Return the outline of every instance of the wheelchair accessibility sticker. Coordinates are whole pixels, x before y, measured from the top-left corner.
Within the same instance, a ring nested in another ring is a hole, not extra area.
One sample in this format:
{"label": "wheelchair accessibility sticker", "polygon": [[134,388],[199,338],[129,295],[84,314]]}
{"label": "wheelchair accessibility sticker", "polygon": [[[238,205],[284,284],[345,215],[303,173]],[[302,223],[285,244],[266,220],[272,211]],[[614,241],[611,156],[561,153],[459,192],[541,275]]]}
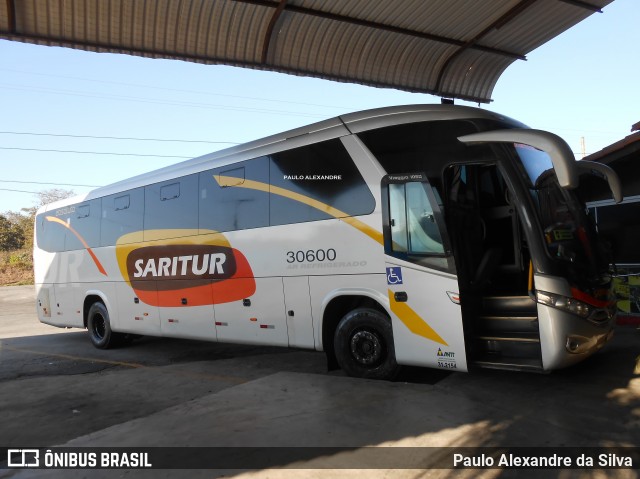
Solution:
{"label": "wheelchair accessibility sticker", "polygon": [[387,279],[387,283],[390,285],[403,284],[402,276],[401,267],[387,267],[386,269]]}

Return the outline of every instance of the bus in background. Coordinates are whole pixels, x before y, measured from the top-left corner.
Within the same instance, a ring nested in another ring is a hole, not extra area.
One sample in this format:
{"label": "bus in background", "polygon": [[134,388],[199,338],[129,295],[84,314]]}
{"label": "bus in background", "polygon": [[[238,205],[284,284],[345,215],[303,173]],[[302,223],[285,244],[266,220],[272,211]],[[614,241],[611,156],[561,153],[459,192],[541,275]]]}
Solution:
{"label": "bus in background", "polygon": [[350,114],[190,160],[43,207],[36,216],[34,253],[38,317],[53,326],[87,328],[94,346],[107,349],[133,334],[307,348],[326,352],[329,367],[338,366],[353,377],[392,379],[402,364],[461,371],[479,367],[545,372],[574,364],[600,349],[611,338],[615,311],[608,260],[583,203],[573,193],[581,175],[595,172],[607,181],[617,202],[621,200],[618,178],[606,165],[582,169],[563,140],[492,112],[454,105],[416,105],[378,109]]}

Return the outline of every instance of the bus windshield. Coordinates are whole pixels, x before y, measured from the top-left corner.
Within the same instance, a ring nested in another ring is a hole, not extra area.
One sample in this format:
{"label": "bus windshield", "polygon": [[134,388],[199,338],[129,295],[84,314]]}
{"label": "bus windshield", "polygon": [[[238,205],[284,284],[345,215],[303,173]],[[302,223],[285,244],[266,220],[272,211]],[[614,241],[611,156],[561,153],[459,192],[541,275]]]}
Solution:
{"label": "bus windshield", "polygon": [[[527,174],[530,189],[543,230],[546,247],[551,257],[556,260],[568,279],[576,285],[593,286],[603,281],[608,270],[608,262],[602,248],[597,239],[595,228],[591,219],[587,216],[586,209],[572,190],[560,187],[556,177],[550,157],[545,152],[526,145],[514,144],[516,151]],[[583,284],[586,280],[589,284]]]}

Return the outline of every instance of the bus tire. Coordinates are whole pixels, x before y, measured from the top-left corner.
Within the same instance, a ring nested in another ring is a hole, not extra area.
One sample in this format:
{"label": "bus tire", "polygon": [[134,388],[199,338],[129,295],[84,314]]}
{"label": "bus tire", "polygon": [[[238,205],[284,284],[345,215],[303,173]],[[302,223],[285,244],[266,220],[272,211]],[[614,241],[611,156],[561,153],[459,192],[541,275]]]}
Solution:
{"label": "bus tire", "polygon": [[87,322],[87,328],[91,342],[97,349],[108,349],[120,344],[121,334],[113,332],[110,325],[109,315],[106,306],[101,302],[96,302],[91,305],[88,313]]}
{"label": "bus tire", "polygon": [[400,370],[396,362],[391,321],[383,314],[375,309],[365,308],[358,308],[347,313],[340,321],[334,335],[334,347],[337,360],[341,368],[350,376],[362,378],[394,380]]}

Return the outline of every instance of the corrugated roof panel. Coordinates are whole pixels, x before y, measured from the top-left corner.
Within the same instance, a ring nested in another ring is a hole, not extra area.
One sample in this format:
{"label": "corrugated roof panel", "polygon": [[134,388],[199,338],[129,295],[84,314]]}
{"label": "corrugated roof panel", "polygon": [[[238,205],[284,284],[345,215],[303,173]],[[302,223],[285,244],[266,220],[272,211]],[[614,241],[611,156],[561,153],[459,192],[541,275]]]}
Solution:
{"label": "corrugated roof panel", "polygon": [[13,3],[14,12],[16,16],[16,26],[19,31],[27,34],[36,33],[47,34],[45,28],[38,29],[36,25],[37,18],[35,0],[27,1],[19,3]]}
{"label": "corrugated roof panel", "polygon": [[325,0],[320,3],[316,0],[289,0],[289,4],[316,9],[320,7],[323,11],[376,23],[382,23],[405,29],[462,40],[466,40],[481,31],[482,26],[505,13],[521,0],[501,0],[485,1],[455,0],[399,0],[379,2],[368,0]]}
{"label": "corrugated roof panel", "polygon": [[229,37],[233,39],[239,38],[242,41],[234,41],[228,42],[229,47],[228,54],[230,55],[223,58],[235,58],[242,62],[260,62],[262,46],[272,11],[263,7],[257,7],[247,4],[238,4],[234,6],[235,13],[232,18],[231,27],[228,31]]}
{"label": "corrugated roof panel", "polygon": [[[613,0],[585,0],[572,2],[557,0],[503,0],[323,0],[287,0],[280,12],[277,0],[0,0],[0,37],[33,43],[64,46],[92,51],[128,53],[152,58],[175,58],[204,63],[222,63],[438,94],[486,102],[502,71],[512,62],[588,16],[592,11],[583,7],[586,1],[600,8]],[[500,29],[490,30],[498,21]]]}
{"label": "corrugated roof panel", "polygon": [[209,56],[209,42],[211,31],[209,27],[211,23],[214,6],[213,2],[209,2],[205,3],[202,3],[199,11],[197,14],[196,24],[194,26],[194,40],[198,52],[201,52],[200,55],[205,56]]}
{"label": "corrugated roof panel", "polygon": [[[202,48],[198,48],[197,40],[197,22],[203,6],[203,2],[189,2],[180,5],[183,9],[178,18],[178,22],[179,26],[178,31],[179,35],[176,39],[174,51],[182,53],[195,52],[198,56]],[[154,44],[152,48],[157,49],[160,45]],[[158,25],[156,21],[153,25]]]}
{"label": "corrugated roof panel", "polygon": [[9,31],[11,27],[10,24],[9,13],[8,9],[9,7],[7,2],[0,2],[0,31]]}
{"label": "corrugated roof panel", "polygon": [[[193,17],[193,9],[195,4],[192,2],[185,2],[174,3],[174,8],[164,8],[162,13],[159,13],[158,18],[164,18],[166,22],[150,21],[151,25],[144,25],[144,31],[147,32],[150,26],[154,26],[158,32],[166,31],[168,28],[171,32],[171,36],[165,38],[153,36],[154,42],[145,43],[140,46],[151,51],[163,49],[172,54],[176,54],[189,52],[193,46],[190,44],[189,37],[192,32],[190,27]],[[140,18],[139,22],[145,22],[144,18]],[[160,4],[156,3],[156,6]]]}
{"label": "corrugated roof panel", "polygon": [[443,93],[463,91],[470,97],[481,98],[490,98],[493,87],[499,76],[506,67],[511,64],[510,60],[505,58],[487,53],[483,53],[467,50],[455,58],[449,65],[440,85],[440,89]]}
{"label": "corrugated roof panel", "polygon": [[[529,52],[563,32],[572,26],[590,16],[594,12],[577,5],[556,0],[538,0],[521,13],[499,29],[494,30],[486,35],[482,41],[484,45],[491,46],[508,45],[515,50],[523,52]],[[589,4],[602,9],[614,0],[589,0]]]}
{"label": "corrugated roof panel", "polygon": [[[404,85],[415,89],[433,88],[437,79],[438,68],[456,48],[449,45],[391,32],[377,32],[373,29],[357,25],[341,24],[325,19],[294,14],[287,14],[280,24],[277,35],[272,41],[268,60],[274,67],[293,68],[297,62],[302,72],[324,72],[329,76],[345,78],[357,76],[367,81],[381,82],[400,87]],[[426,68],[435,64],[436,68]]]}
{"label": "corrugated roof panel", "polygon": [[410,20],[407,24],[410,29],[423,28],[425,32],[462,41],[466,41],[474,37],[481,32],[485,25],[491,23],[512,8],[520,0],[502,0],[490,2],[472,2],[465,0],[456,0],[450,1],[443,0],[435,2],[418,2],[418,8],[423,10],[422,17],[422,27],[416,22]]}
{"label": "corrugated roof panel", "polygon": [[404,84],[415,90],[428,89],[434,90],[437,80],[437,73],[442,67],[447,58],[456,50],[454,46],[442,44],[436,44],[429,48],[424,48],[424,40],[413,38],[409,43],[402,51],[398,58],[392,83],[400,89]]}
{"label": "corrugated roof panel", "polygon": [[236,8],[239,5],[229,2],[224,1],[222,2],[213,2],[214,10],[211,14],[208,29],[211,33],[210,40],[205,50],[209,52],[206,56],[214,58],[227,58],[232,59],[232,47],[234,43],[238,41],[243,42],[247,40],[243,39],[235,39],[229,35],[229,29],[237,15]]}
{"label": "corrugated roof panel", "polygon": [[152,49],[153,45],[147,40],[148,34],[148,23],[151,23],[146,14],[147,7],[150,3],[145,1],[142,2],[132,2],[131,15],[131,23],[139,27],[133,29],[133,35],[130,47],[145,50]]}
{"label": "corrugated roof panel", "polygon": [[466,89],[471,97],[491,99],[492,95],[493,89],[499,78],[504,71],[512,62],[502,57],[494,56],[487,54],[483,54],[484,58],[476,60],[476,66],[475,79],[468,78],[467,81]]}

